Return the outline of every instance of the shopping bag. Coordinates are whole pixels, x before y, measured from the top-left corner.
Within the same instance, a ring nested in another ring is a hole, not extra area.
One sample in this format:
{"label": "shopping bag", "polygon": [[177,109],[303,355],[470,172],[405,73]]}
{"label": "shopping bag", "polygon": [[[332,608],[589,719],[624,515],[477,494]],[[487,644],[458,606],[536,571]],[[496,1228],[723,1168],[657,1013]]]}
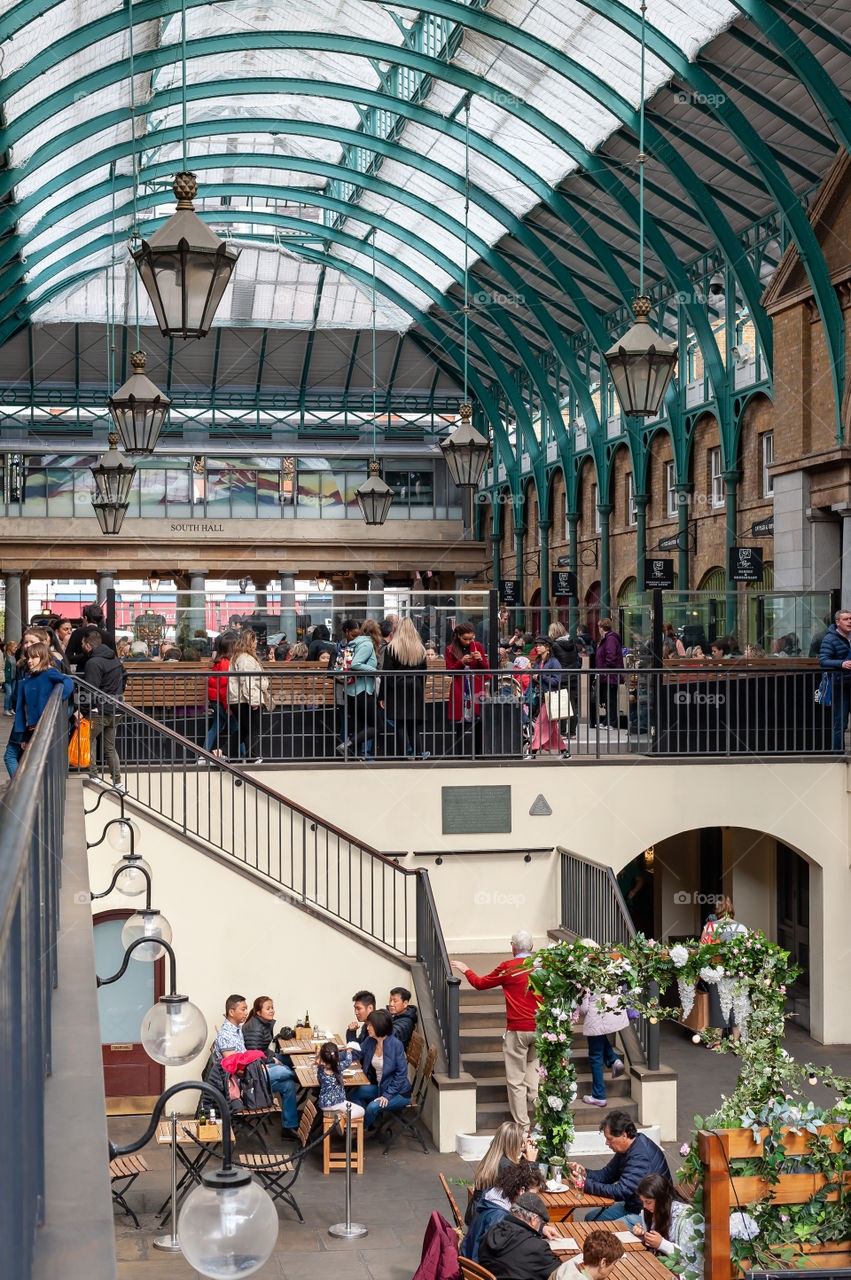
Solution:
{"label": "shopping bag", "polygon": [[75,729],[69,743],[68,753],[70,766],[88,769],[90,763],[91,722],[83,717]]}
{"label": "shopping bag", "polygon": [[548,692],[545,696],[545,702],[548,718],[551,722],[569,719],[574,714],[568,689],[563,688]]}

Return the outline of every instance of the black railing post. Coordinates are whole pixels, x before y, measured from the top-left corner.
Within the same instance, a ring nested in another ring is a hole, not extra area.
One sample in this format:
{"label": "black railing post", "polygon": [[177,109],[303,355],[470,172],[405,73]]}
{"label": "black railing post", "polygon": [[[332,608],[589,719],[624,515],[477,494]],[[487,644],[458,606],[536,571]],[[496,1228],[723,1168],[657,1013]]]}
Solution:
{"label": "black railing post", "polygon": [[455,1079],[459,1078],[460,1070],[459,1029],[460,1024],[459,1005],[460,977],[453,976],[448,979],[447,1054],[449,1079]]}

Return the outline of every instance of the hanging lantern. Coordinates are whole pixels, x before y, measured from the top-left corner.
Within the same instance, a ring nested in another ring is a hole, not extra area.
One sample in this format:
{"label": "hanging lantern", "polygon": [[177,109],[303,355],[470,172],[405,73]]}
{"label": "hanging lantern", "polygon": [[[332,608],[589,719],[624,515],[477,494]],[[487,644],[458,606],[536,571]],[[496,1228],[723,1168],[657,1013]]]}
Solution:
{"label": "hanging lantern", "polygon": [[450,475],[456,486],[463,488],[476,488],[487,465],[490,453],[490,442],[472,426],[472,405],[465,403],[460,407],[461,423],[445,440],[440,442],[440,447],[447,464]]}
{"label": "hanging lantern", "polygon": [[380,478],[378,461],[374,459],[369,462],[369,475],[366,481],[356,490],[355,495],[365,523],[372,526],[384,525],[393,499],[392,489]]}
{"label": "hanging lantern", "polygon": [[632,307],[636,322],[604,355],[624,415],[653,418],[658,414],[677,363],[677,349],[655,333],[647,320],[651,309],[651,299],[644,294],[633,299]]}
{"label": "hanging lantern", "polygon": [[117,448],[118,436],[115,432],[108,435],[110,448],[91,469],[97,490],[91,501],[103,534],[114,535],[119,533],[129,504],[129,494],[136,470],[135,466],[128,465]]}
{"label": "hanging lantern", "polygon": [[137,249],[130,249],[142,282],[151,300],[160,330],[165,337],[201,338],[208,332],[239,255],[238,251],[217,236],[195,213],[192,201],[198,191],[195,174],[183,172],[174,177],[173,191],[178,201],[176,213]]}
{"label": "hanging lantern", "polygon": [[147,455],[153,452],[166,419],[171,401],[163,395],[144,373],[147,358],[143,352],[137,351],[130,356],[134,373],[108,401],[108,408],[125,453],[129,456]]}

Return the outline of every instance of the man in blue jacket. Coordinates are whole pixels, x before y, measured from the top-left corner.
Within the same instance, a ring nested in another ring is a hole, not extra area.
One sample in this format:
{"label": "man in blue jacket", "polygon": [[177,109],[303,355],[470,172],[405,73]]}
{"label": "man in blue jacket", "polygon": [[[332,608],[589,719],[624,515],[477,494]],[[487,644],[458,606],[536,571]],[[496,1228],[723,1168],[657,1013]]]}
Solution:
{"label": "man in blue jacket", "polygon": [[828,629],[821,643],[819,654],[819,662],[822,669],[832,673],[831,688],[831,704],[833,708],[833,752],[840,754],[844,753],[844,739],[848,716],[851,711],[851,611],[841,610],[834,615],[834,622]]}
{"label": "man in blue jacket", "polygon": [[608,1147],[615,1155],[602,1170],[586,1171],[582,1165],[571,1163],[570,1168],[574,1179],[584,1183],[583,1190],[589,1194],[613,1198],[615,1203],[602,1209],[591,1210],[586,1216],[586,1221],[593,1219],[598,1221],[624,1219],[631,1228],[639,1221],[643,1205],[635,1191],[640,1181],[650,1173],[657,1173],[672,1181],[664,1151],[644,1134],[639,1134],[633,1120],[624,1111],[614,1110],[604,1119],[600,1127]]}

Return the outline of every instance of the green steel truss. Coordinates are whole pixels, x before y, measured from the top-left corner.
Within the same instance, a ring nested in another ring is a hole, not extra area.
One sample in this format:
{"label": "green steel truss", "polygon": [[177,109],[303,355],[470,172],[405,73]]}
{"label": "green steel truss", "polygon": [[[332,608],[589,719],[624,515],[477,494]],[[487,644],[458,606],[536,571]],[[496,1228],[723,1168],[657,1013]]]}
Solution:
{"label": "green steel truss", "polygon": [[[187,59],[227,56],[246,47],[352,54],[371,60],[378,86],[372,90],[331,81],[272,78],[189,84],[189,102],[240,95],[306,94],[356,102],[360,123],[356,129],[263,117],[189,123],[189,138],[272,132],[340,143],[339,163],[248,151],[191,157],[194,170],[259,166],[282,173],[270,189],[239,180],[203,186],[203,196],[244,202],[201,216],[247,225],[259,240],[286,230],[288,247],[320,266],[333,266],[370,288],[371,233],[385,231],[443,270],[453,283],[441,293],[421,271],[380,251],[382,293],[413,317],[408,337],[457,381],[462,365],[463,275],[457,262],[393,218],[393,205],[406,206],[463,242],[463,225],[445,209],[381,178],[387,159],[418,169],[457,195],[464,192],[463,176],[404,144],[404,131],[412,122],[463,143],[465,131],[457,116],[466,94],[489,99],[558,147],[577,164],[582,189],[569,177],[554,189],[496,139],[469,130],[470,147],[532,190],[551,222],[513,215],[494,192],[472,186],[469,199],[507,230],[493,247],[473,234],[471,287],[479,300],[469,318],[471,381],[479,415],[495,436],[494,490],[502,473],[516,503],[532,479],[543,524],[549,520],[553,469],[563,470],[570,512],[575,511],[581,461],[591,454],[603,507],[610,490],[613,453],[625,443],[630,452],[637,495],[645,492],[648,445],[656,429],[671,432],[679,484],[686,486],[694,422],[707,409],[718,419],[726,478],[735,516],[735,471],[742,414],[751,394],[771,391],[772,331],[761,303],[760,268],[774,266],[788,243],[795,244],[825,327],[838,420],[845,388],[843,315],[802,199],[825,169],[802,155],[783,154],[753,126],[745,101],[787,128],[798,123],[764,88],[707,59],[691,62],[662,31],[648,24],[647,49],[670,69],[673,84],[698,102],[708,128],[696,137],[659,109],[646,113],[647,193],[670,208],[685,225],[645,217],[649,287],[657,326],[680,342],[680,374],[658,423],[620,422],[600,354],[628,323],[635,261],[622,242],[637,244],[639,212],[634,178],[604,148],[590,153],[567,128],[453,61],[468,30],[557,73],[584,90],[619,121],[621,138],[636,144],[638,112],[612,85],[537,36],[486,11],[486,0],[399,0],[397,7],[414,11],[400,46],[320,32],[286,31],[197,37],[188,42]],[[30,238],[116,188],[119,218],[127,216],[131,193],[127,177],[103,180],[113,164],[127,160],[129,143],[105,148],[46,182],[28,199],[15,201],[17,183],[76,145],[127,120],[127,110],[94,115],[44,144],[22,170],[0,170],[0,342],[27,324],[36,306],[60,290],[91,273],[86,261],[113,241],[103,219],[52,237],[30,255],[16,228],[21,216],[47,199],[56,200]],[[735,0],[743,18],[735,36],[804,87],[820,111],[823,127],[799,126],[817,154],[851,143],[851,107],[791,23],[847,52],[847,41],[789,0]],[[50,43],[0,85],[4,98],[59,67],[66,57],[126,28],[126,10],[122,7]],[[2,151],[82,93],[127,80],[128,62],[116,60],[44,97],[2,130]],[[211,408],[258,414],[261,408],[304,414],[310,403],[310,342],[294,402],[260,403],[260,369],[254,405],[225,405],[213,386]],[[639,36],[639,15],[621,0],[581,0],[633,39]],[[741,384],[730,358],[743,320],[753,326],[755,377]],[[258,204],[269,197],[319,206],[323,221],[309,226]],[[6,13],[5,30],[13,33],[52,8],[51,0],[24,0]],[[133,6],[134,22],[163,21],[180,10],[180,0],[141,0]],[[174,45],[137,52],[135,74],[154,74],[178,56]],[[694,158],[725,167],[736,189],[716,192],[699,177]],[[428,94],[438,81],[460,94],[454,113],[430,110]],[[727,313],[721,318],[707,306],[708,283],[721,273]],[[178,93],[155,89],[143,108],[148,117],[178,102]],[[141,190],[144,233],[158,224],[147,212],[163,198],[157,189]],[[177,129],[158,129],[144,136],[145,151],[177,141]],[[391,201],[391,211],[380,217],[360,203],[365,191]],[[286,172],[316,175],[324,190],[287,185]],[[747,217],[750,196],[779,210],[755,222]],[[144,183],[162,183],[170,168],[150,161],[142,173]],[[430,299],[427,313],[406,300],[406,283]],[[365,241],[345,232],[349,218],[370,228]],[[696,347],[703,358],[700,380],[691,377],[689,360]],[[63,188],[84,177],[84,193],[63,198]],[[356,256],[354,263],[332,252],[337,245]],[[30,388],[27,405],[35,413],[37,390]],[[434,419],[434,398],[421,408]]]}

